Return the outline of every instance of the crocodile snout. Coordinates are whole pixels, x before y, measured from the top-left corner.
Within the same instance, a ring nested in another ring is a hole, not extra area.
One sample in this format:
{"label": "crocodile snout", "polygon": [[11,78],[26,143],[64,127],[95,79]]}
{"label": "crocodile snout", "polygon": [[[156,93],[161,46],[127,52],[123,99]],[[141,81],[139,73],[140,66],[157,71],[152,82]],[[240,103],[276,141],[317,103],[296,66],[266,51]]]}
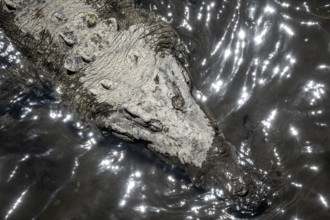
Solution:
{"label": "crocodile snout", "polygon": [[268,184],[268,180],[257,173],[254,173],[253,169],[248,170],[240,165],[239,165],[236,153],[235,147],[225,140],[221,134],[215,137],[213,142],[213,146],[208,155],[207,161],[203,164],[201,178],[196,180],[195,185],[207,189],[217,189],[215,195],[221,200],[225,200],[228,205],[228,212],[233,214],[238,217],[249,217],[257,215],[266,209],[269,205],[269,196],[271,187]]}

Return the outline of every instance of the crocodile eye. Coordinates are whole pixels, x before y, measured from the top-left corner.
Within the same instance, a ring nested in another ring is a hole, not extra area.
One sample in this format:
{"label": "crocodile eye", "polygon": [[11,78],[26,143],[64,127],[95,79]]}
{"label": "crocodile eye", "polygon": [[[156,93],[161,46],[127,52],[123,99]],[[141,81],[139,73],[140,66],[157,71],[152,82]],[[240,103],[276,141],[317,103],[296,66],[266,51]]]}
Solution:
{"label": "crocodile eye", "polygon": [[181,110],[182,111],[185,104],[185,102],[183,98],[179,95],[175,95],[172,99],[172,103],[173,107],[177,110]]}
{"label": "crocodile eye", "polygon": [[10,0],[5,0],[4,2],[8,10],[12,11],[16,10],[18,6],[17,5],[14,1]]}

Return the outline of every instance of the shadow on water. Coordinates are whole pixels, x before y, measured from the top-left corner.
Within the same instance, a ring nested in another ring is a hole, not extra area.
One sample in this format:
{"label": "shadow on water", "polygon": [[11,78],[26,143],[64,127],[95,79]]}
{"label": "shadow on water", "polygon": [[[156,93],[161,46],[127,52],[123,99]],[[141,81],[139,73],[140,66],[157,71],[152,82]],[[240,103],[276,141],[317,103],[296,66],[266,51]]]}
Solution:
{"label": "shadow on water", "polygon": [[[143,0],[138,2],[143,7],[154,11],[174,26],[189,50],[189,66],[194,86],[193,94],[198,101],[206,105],[217,120],[227,139],[237,147],[241,164],[274,180],[280,179],[280,187],[271,196],[271,201],[261,205],[253,219],[328,219],[330,194],[330,156],[329,137],[330,105],[329,101],[330,5],[328,1],[281,1],[277,0],[259,1],[236,1],[188,0],[184,1],[162,0]],[[2,219],[212,219],[245,219],[249,217],[230,212],[227,203],[216,198],[216,191],[199,191],[183,176],[181,171],[166,165],[152,154],[146,154],[144,145],[124,143],[100,131],[86,122],[81,121],[72,109],[63,106],[57,97],[56,88],[28,85],[25,89],[4,84],[10,77],[10,71],[28,71],[22,64],[20,55],[0,31],[0,141],[0,215]]]}

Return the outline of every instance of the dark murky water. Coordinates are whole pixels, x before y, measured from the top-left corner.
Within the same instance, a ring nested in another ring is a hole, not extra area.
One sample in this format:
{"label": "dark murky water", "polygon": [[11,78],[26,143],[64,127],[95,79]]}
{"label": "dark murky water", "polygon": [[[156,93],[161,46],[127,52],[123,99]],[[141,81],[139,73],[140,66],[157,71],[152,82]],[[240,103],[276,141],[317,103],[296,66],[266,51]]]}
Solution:
{"label": "dark murky water", "polygon": [[[277,170],[276,174],[281,176],[282,186],[275,194],[270,207],[256,218],[261,219],[330,219],[330,93],[330,1],[252,1],[229,0],[225,1],[195,0],[178,1],[170,0],[143,0],[142,5],[161,15],[175,27],[186,43],[190,52],[189,65],[194,84],[194,96],[207,105],[218,121],[228,140],[238,147],[242,156],[253,166],[266,172]],[[225,205],[216,199],[213,192],[199,192],[185,179],[174,171],[158,162],[145,157],[131,150],[139,147],[125,144],[110,137],[104,138],[98,130],[81,121],[74,112],[62,106],[52,93],[33,90],[15,94],[7,100],[0,100],[0,219],[195,219],[236,219],[225,212]],[[5,78],[10,67],[20,68],[20,56],[0,31],[0,77]]]}

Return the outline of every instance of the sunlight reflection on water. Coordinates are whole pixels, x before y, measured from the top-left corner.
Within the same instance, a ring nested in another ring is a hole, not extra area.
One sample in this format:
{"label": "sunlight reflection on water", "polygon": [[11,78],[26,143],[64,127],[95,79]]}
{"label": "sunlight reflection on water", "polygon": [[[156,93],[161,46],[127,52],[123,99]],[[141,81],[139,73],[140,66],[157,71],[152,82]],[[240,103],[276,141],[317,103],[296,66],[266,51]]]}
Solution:
{"label": "sunlight reflection on water", "polygon": [[[329,188],[329,123],[330,119],[329,88],[329,26],[318,12],[330,6],[322,2],[314,3],[295,1],[220,1],[164,1],[142,0],[143,6],[160,14],[175,27],[190,50],[189,68],[194,82],[194,97],[208,106],[223,130],[228,140],[237,146],[242,164],[247,164],[267,174],[279,169],[283,186],[268,209],[258,218],[285,219],[328,219],[330,193]],[[33,94],[22,93],[14,95],[6,105],[11,106],[12,110],[1,111],[0,136],[3,145],[0,150],[0,216],[6,219],[58,219],[75,217],[79,219],[153,219],[157,218],[190,219],[237,219],[226,212],[227,204],[217,199],[223,192],[217,188],[207,192],[197,192],[189,182],[170,168],[129,150],[125,144],[115,140],[105,141],[99,131],[90,127],[73,112],[63,107],[58,99],[45,103]],[[11,65],[22,66],[21,56],[0,30],[0,74],[5,77],[6,71]],[[56,92],[61,95],[61,88],[57,88]]]}

